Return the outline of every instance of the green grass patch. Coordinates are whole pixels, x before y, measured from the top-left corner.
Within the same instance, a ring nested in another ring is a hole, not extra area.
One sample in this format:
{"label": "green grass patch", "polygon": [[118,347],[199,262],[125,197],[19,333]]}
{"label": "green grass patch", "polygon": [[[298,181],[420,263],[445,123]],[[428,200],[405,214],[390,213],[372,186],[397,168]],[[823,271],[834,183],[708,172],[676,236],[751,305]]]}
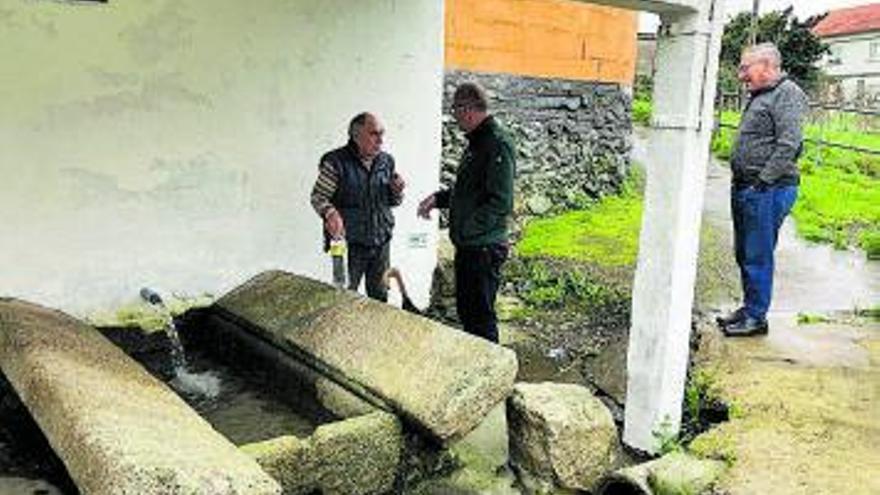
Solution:
{"label": "green grass patch", "polygon": [[880,235],[880,182],[863,174],[850,172],[832,167],[803,167],[803,173],[799,196],[793,211],[799,233],[807,239],[820,242],[827,242],[841,248],[851,245],[862,247],[872,258],[880,255],[877,239]]}
{"label": "green grass patch", "polygon": [[581,261],[611,267],[632,265],[636,261],[642,212],[641,185],[643,177],[637,172],[627,182],[621,195],[605,197],[588,209],[573,211],[547,218],[533,220],[526,225],[522,238],[517,245],[518,254],[525,257],[546,256]]}
{"label": "green grass patch", "polygon": [[856,312],[857,315],[874,320],[880,321],[880,305],[869,308],[863,309],[857,309]]}
{"label": "green grass patch", "polygon": [[632,119],[633,123],[645,126],[650,125],[652,114],[652,102],[647,99],[640,99],[638,98],[632,101]]}
{"label": "green grass patch", "polygon": [[[520,258],[511,261],[505,268],[505,279],[511,281],[516,287],[516,292],[527,305],[525,309],[581,309],[589,307],[598,307],[616,301],[622,295],[616,290],[608,286],[583,267],[550,259],[540,258]],[[533,316],[532,312],[524,316]]]}
{"label": "green grass patch", "polygon": [[[802,173],[802,179],[798,200],[794,207],[793,214],[799,234],[804,238],[817,242],[829,243],[839,248],[857,246],[865,250],[870,259],[880,258],[880,157],[860,152],[807,143],[799,163]],[[860,130],[857,118],[850,116],[836,118],[821,124],[809,124],[805,126],[805,137],[856,146],[880,151],[880,135]],[[736,131],[722,127],[712,140],[712,149],[717,158],[729,160]],[[733,126],[739,125],[740,114],[728,111],[721,114],[721,123]]]}
{"label": "green grass patch", "polygon": [[518,252],[524,256],[538,256],[542,255],[586,261],[607,266],[620,266],[632,264],[636,259],[642,210],[642,204],[640,200],[630,197],[606,197],[595,208],[565,213],[551,218],[534,220],[527,225],[524,235],[518,246]]}
{"label": "green grass patch", "polygon": [[831,322],[831,319],[824,315],[803,312],[799,312],[797,316],[797,323],[800,325],[807,325],[823,323],[827,323]]}

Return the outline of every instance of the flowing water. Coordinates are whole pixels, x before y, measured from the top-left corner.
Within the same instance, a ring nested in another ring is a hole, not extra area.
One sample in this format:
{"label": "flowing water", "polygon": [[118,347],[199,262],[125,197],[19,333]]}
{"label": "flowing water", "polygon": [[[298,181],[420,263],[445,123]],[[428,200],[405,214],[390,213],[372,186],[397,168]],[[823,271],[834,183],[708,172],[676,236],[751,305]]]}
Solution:
{"label": "flowing water", "polygon": [[140,296],[157,310],[167,322],[164,330],[170,344],[170,352],[174,375],[169,384],[182,395],[200,397],[210,400],[215,398],[219,395],[221,388],[221,379],[218,373],[208,370],[197,372],[190,369],[188,365],[185,350],[182,344],[176,324],[170,313],[159,294],[151,289],[145,287],[140,290]]}
{"label": "flowing water", "polygon": [[173,378],[171,383],[185,401],[214,427],[234,444],[239,445],[266,440],[285,435],[291,435],[302,438],[311,434],[318,425],[332,419],[329,414],[310,412],[315,409],[312,403],[298,397],[286,397],[275,392],[262,374],[234,369],[199,351],[189,353],[189,369]]}

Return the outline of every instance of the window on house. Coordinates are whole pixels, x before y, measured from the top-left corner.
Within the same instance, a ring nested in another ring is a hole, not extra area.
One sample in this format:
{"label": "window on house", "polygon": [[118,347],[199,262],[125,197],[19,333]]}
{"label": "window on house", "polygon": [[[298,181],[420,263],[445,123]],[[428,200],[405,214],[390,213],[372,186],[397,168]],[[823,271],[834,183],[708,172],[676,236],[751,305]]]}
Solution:
{"label": "window on house", "polygon": [[831,45],[829,48],[829,52],[827,58],[827,63],[830,65],[838,65],[842,64],[842,51],[841,46],[837,45]]}
{"label": "window on house", "polygon": [[880,41],[871,41],[869,47],[869,60],[874,61],[880,61]]}

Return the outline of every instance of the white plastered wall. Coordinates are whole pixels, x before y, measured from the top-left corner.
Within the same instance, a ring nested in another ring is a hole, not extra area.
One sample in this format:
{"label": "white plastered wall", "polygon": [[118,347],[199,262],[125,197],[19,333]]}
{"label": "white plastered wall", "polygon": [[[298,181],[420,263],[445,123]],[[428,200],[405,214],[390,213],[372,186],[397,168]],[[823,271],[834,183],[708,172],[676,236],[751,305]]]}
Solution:
{"label": "white plastered wall", "polygon": [[307,202],[321,153],[344,143],[347,121],[362,109],[375,111],[387,126],[386,145],[409,184],[404,204],[396,210],[398,225],[392,249],[392,263],[401,267],[418,304],[425,304],[436,253],[436,225],[414,218],[418,199],[436,188],[439,172],[443,47],[443,1],[375,0],[193,0],[112,0],[106,4],[21,0],[0,0],[0,150],[0,211],[3,231],[0,252],[0,296],[15,296],[81,314],[129,302],[144,285],[179,294],[222,293],[263,269],[280,268],[329,280],[329,261],[320,250],[320,224]]}

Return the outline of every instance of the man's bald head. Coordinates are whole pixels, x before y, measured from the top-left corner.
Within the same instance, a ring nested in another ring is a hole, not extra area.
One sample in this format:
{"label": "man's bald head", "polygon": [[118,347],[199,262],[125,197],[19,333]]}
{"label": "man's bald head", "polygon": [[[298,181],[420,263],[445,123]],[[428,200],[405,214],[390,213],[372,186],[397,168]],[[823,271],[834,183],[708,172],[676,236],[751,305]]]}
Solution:
{"label": "man's bald head", "polygon": [[349,138],[357,145],[360,155],[364,158],[371,159],[378,155],[381,149],[384,133],[384,128],[376,116],[368,112],[362,112],[353,117],[349,124]]}

